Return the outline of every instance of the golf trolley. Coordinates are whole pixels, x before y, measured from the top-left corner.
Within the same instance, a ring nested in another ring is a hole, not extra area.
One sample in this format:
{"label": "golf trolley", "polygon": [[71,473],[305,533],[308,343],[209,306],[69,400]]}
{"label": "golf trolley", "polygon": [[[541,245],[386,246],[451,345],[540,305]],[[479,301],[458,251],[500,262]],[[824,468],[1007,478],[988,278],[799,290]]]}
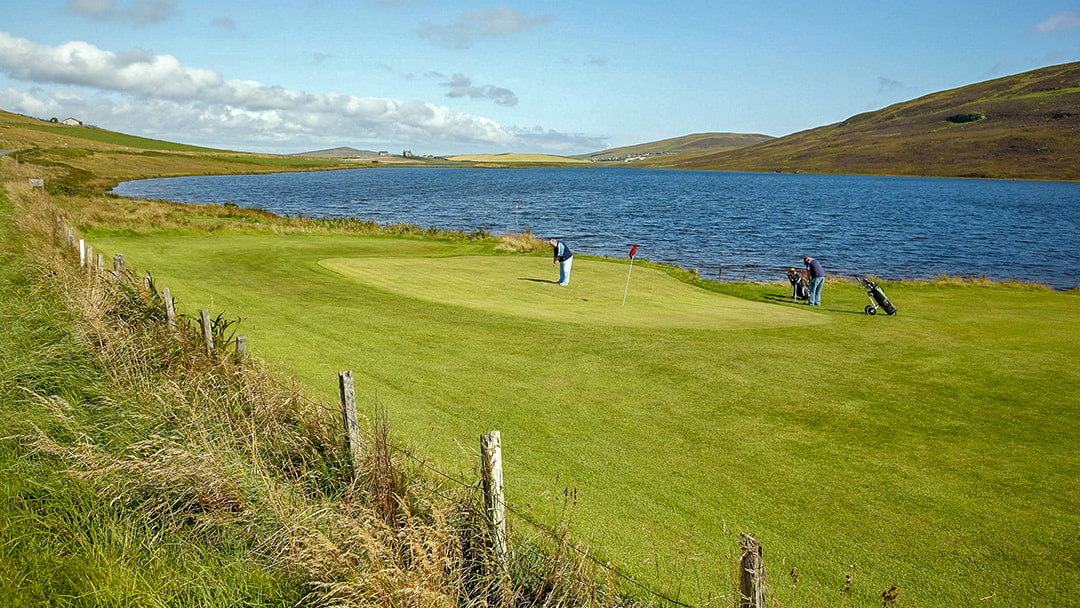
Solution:
{"label": "golf trolley", "polygon": [[866,290],[872,304],[865,306],[864,311],[866,315],[876,315],[879,308],[883,308],[887,315],[895,315],[897,311],[896,307],[893,305],[879,285],[867,277],[861,277],[860,281],[862,285]]}
{"label": "golf trolley", "polygon": [[787,277],[793,288],[792,300],[809,299],[809,288],[805,276],[794,268],[790,268],[787,273]]}

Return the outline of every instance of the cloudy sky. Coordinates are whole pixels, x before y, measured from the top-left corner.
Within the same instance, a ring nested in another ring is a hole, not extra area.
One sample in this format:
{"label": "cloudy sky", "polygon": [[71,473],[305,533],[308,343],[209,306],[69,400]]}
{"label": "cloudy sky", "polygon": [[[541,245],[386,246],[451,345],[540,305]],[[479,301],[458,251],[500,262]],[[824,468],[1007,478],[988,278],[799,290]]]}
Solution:
{"label": "cloudy sky", "polygon": [[704,131],[786,135],[941,90],[1080,59],[1080,5],[1062,0],[908,0],[896,4],[860,0],[774,1],[669,0],[665,2],[593,0],[534,1],[492,0],[5,0],[0,11],[0,109],[48,119],[72,117],[111,130],[187,143],[245,151],[289,153],[340,146],[431,154],[522,152],[577,154]]}

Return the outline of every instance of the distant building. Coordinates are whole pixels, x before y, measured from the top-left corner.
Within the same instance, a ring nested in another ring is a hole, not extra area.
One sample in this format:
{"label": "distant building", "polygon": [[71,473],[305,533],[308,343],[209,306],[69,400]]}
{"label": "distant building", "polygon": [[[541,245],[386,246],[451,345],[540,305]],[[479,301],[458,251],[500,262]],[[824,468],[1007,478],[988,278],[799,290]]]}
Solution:
{"label": "distant building", "polygon": [[64,119],[61,123],[68,126],[84,126],[81,120],[71,117],[67,117],[69,118]]}

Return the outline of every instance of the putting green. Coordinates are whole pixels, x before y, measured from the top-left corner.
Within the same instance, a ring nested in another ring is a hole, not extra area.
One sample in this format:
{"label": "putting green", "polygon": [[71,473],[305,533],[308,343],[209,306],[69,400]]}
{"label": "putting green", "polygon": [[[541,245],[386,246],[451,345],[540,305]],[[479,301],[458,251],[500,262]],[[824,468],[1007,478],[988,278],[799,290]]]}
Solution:
{"label": "putting green", "polygon": [[335,258],[320,260],[319,265],[344,276],[387,291],[423,300],[494,312],[556,321],[636,327],[727,330],[773,328],[810,325],[828,322],[828,317],[815,311],[757,303],[707,291],[684,283],[659,270],[638,266],[630,274],[629,292],[623,305],[629,265],[599,260],[575,259],[571,285],[563,287],[555,283],[558,272],[545,257],[457,256],[453,257],[411,257]]}

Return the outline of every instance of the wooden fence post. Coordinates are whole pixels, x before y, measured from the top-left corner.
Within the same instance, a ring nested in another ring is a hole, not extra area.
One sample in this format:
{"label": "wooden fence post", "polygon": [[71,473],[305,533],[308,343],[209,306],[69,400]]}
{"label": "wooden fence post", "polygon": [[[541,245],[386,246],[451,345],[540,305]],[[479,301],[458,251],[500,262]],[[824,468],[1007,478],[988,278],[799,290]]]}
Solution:
{"label": "wooden fence post", "polygon": [[351,461],[355,475],[360,469],[362,462],[362,441],[357,413],[353,375],[351,370],[339,372],[339,385],[344,427],[346,432]]}
{"label": "wooden fence post", "polygon": [[98,269],[103,271],[105,268],[105,259],[103,253],[98,253],[96,257],[96,266]]}
{"label": "wooden fence post", "polygon": [[236,339],[236,346],[237,354],[241,361],[245,360],[247,358],[248,348],[248,339],[246,335],[238,335]]}
{"label": "wooden fence post", "polygon": [[767,608],[766,597],[766,575],[762,548],[753,535],[743,533],[741,539],[742,555],[740,561],[740,608]]}
{"label": "wooden fence post", "polygon": [[169,329],[174,330],[176,329],[176,320],[175,305],[171,293],[170,288],[166,287],[163,290],[163,298],[165,302],[167,325]]}
{"label": "wooden fence post", "polygon": [[80,260],[80,267],[84,267],[86,264],[86,244],[85,239],[78,239],[78,245]]}
{"label": "wooden fence post", "polygon": [[212,353],[214,349],[214,345],[212,331],[212,325],[210,319],[208,310],[203,309],[200,314],[201,316],[201,324],[204,341],[208,353]]}
{"label": "wooden fence post", "polygon": [[88,273],[92,274],[94,269],[94,263],[96,259],[93,246],[87,243],[86,248],[86,265],[88,269]]}
{"label": "wooden fence post", "polygon": [[120,279],[123,275],[125,271],[126,267],[125,257],[124,254],[115,254],[113,262],[114,268],[114,272],[117,279]]}
{"label": "wooden fence post", "polygon": [[501,441],[501,431],[491,431],[481,436],[481,451],[485,508],[487,512],[492,532],[495,555],[500,571],[507,572],[508,544],[506,525],[506,508],[502,464]]}

